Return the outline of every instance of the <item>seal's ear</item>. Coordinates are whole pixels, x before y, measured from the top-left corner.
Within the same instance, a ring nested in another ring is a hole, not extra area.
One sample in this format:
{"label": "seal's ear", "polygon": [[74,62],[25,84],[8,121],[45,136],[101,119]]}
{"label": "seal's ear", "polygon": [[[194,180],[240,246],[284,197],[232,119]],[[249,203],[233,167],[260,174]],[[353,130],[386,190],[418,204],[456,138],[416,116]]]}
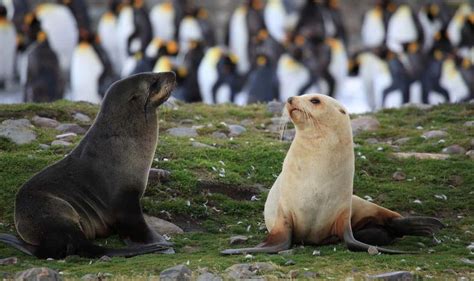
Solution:
{"label": "seal's ear", "polygon": [[339,113],[340,112],[344,115],[346,115],[346,111],[343,109],[339,109]]}

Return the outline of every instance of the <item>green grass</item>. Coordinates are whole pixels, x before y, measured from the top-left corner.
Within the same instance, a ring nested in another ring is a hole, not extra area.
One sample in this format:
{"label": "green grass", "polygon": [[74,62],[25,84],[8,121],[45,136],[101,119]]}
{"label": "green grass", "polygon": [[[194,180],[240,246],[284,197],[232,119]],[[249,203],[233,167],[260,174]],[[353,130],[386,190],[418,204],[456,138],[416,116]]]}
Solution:
{"label": "green grass", "polygon": [[[165,209],[171,216],[171,220],[190,232],[173,237],[177,255],[148,255],[126,259],[114,258],[110,264],[87,259],[72,258],[61,261],[40,261],[0,244],[0,258],[14,256],[19,258],[19,264],[0,267],[0,272],[13,273],[34,266],[46,266],[59,270],[68,278],[79,278],[88,273],[111,273],[117,279],[138,276],[158,275],[162,269],[186,262],[192,270],[207,267],[210,271],[221,272],[233,264],[247,261],[244,256],[220,257],[219,251],[229,247],[228,238],[236,233],[251,236],[246,245],[255,245],[265,237],[262,215],[266,192],[258,195],[259,201],[250,201],[250,196],[260,189],[270,188],[280,170],[289,143],[279,141],[278,134],[266,131],[262,124],[269,125],[271,116],[263,105],[240,107],[226,105],[213,107],[197,104],[180,106],[178,110],[163,109],[160,114],[160,138],[153,166],[172,171],[171,180],[164,184],[150,184],[142,201],[146,213],[166,219]],[[297,249],[293,256],[255,254],[253,261],[269,261],[279,266],[273,277],[286,277],[291,270],[318,272],[322,278],[340,279],[351,276],[362,278],[368,274],[400,270],[414,271],[417,275],[453,279],[463,275],[474,279],[474,267],[461,262],[462,258],[474,258],[466,248],[474,239],[474,161],[464,156],[451,157],[447,160],[397,160],[390,155],[398,149],[388,143],[403,137],[411,137],[407,143],[399,147],[399,151],[426,152],[440,152],[442,148],[452,144],[458,144],[469,150],[474,136],[474,128],[462,125],[474,118],[474,105],[440,105],[428,110],[409,108],[382,111],[375,114],[381,124],[380,130],[361,134],[356,137],[356,155],[355,193],[360,196],[370,195],[376,203],[408,215],[427,215],[439,217],[448,226],[436,236],[443,242],[435,245],[430,238],[409,237],[399,241],[391,248],[422,250],[418,255],[386,255],[370,256],[366,253],[350,253],[341,244],[321,247],[306,246]],[[0,137],[0,232],[14,232],[13,217],[13,206],[16,191],[29,177],[63,157],[73,148],[53,148],[41,151],[38,144],[51,142],[57,133],[53,130],[35,129],[39,139],[31,144],[18,146]],[[79,111],[95,117],[98,107],[83,103],[61,101],[51,104],[0,105],[0,121],[10,118],[30,118],[36,115],[52,117],[62,122],[73,122],[72,114]],[[190,139],[169,137],[165,132],[168,128],[179,126],[183,121],[189,125],[203,126],[195,140],[215,147],[215,149],[192,147]],[[210,135],[216,131],[227,132],[225,124],[239,124],[245,120],[247,132],[230,140],[215,139]],[[425,140],[420,137],[423,131],[442,129],[449,133],[443,145],[436,140]],[[211,192],[202,187],[202,181],[216,183],[222,187]],[[406,181],[393,181],[392,176],[399,169],[407,175]],[[115,237],[97,242],[121,246],[119,240]],[[377,138],[380,144],[366,144],[368,138]],[[435,194],[446,194],[447,201],[435,198]],[[285,266],[286,259],[295,260],[295,265]],[[314,249],[321,250],[321,256],[312,256]],[[225,169],[225,177],[218,176],[221,169]],[[247,200],[236,200],[236,194]],[[416,199],[421,200],[423,204],[412,203]]]}

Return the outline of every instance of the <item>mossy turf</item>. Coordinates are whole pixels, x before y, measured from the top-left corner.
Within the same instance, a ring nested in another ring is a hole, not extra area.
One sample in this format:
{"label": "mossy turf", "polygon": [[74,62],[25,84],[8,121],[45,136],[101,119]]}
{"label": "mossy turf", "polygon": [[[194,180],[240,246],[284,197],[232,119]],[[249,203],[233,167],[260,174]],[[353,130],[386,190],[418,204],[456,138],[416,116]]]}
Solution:
{"label": "mossy turf", "polygon": [[[422,152],[439,152],[448,145],[459,144],[469,150],[474,136],[474,128],[465,126],[464,122],[474,120],[474,106],[466,104],[437,106],[427,110],[412,108],[385,110],[374,114],[382,124],[379,130],[358,135],[355,139],[356,160],[355,193],[360,196],[369,196],[377,203],[407,215],[426,215],[439,217],[447,226],[436,237],[442,243],[434,243],[432,238],[409,237],[399,241],[390,247],[400,249],[419,250],[421,254],[405,255],[372,255],[348,252],[342,244],[320,247],[308,246],[295,248],[295,254],[291,256],[258,254],[250,260],[243,256],[222,257],[218,251],[229,247],[228,238],[236,233],[251,236],[246,246],[255,245],[266,236],[262,215],[266,192],[260,192],[270,187],[280,171],[289,143],[279,141],[279,135],[268,131],[272,116],[263,105],[240,107],[230,105],[212,106],[194,104],[179,106],[178,110],[162,109],[160,115],[160,137],[153,166],[172,171],[171,181],[163,184],[150,183],[143,199],[144,212],[174,222],[188,231],[184,234],[172,237],[177,253],[173,255],[147,255],[127,259],[115,258],[110,262],[70,257],[64,261],[40,261],[0,244],[0,258],[15,256],[19,259],[18,265],[0,266],[0,272],[12,273],[36,266],[46,266],[60,271],[69,278],[78,278],[89,273],[112,273],[114,278],[125,280],[134,277],[156,276],[165,268],[184,263],[194,270],[206,267],[211,271],[221,273],[232,264],[253,261],[268,261],[278,265],[278,272],[271,274],[276,278],[288,277],[289,270],[318,272],[325,279],[361,278],[369,274],[401,270],[414,271],[418,276],[453,279],[463,276],[474,279],[474,267],[460,260],[464,258],[473,258],[466,246],[474,241],[474,161],[465,156],[452,157],[447,160],[396,160],[391,154],[397,149],[389,142],[405,137],[411,137],[407,143],[399,147],[399,151]],[[31,144],[18,146],[0,137],[0,232],[14,233],[13,212],[15,193],[28,178],[48,165],[64,157],[72,148],[53,147],[47,150],[39,149],[39,143],[51,143],[57,132],[51,129],[36,129],[39,139]],[[98,112],[98,107],[83,103],[61,101],[51,104],[0,105],[0,121],[11,118],[30,118],[37,115],[55,118],[62,122],[72,122],[73,112],[81,112],[93,117]],[[193,148],[191,139],[172,137],[165,130],[181,124],[199,126],[199,136],[194,140],[216,148]],[[211,136],[215,131],[228,132],[226,124],[245,124],[247,132],[231,139],[218,139]],[[426,140],[420,137],[423,132],[435,129],[446,130],[449,134],[442,143],[437,139]],[[96,242],[119,247],[123,244],[115,237]],[[392,174],[397,171],[405,172],[407,180],[393,181]],[[368,138],[375,138],[380,142],[372,145]],[[439,199],[434,196],[445,194],[448,200]],[[286,266],[287,259],[292,259],[296,264]],[[313,250],[320,250],[320,256],[313,256]],[[73,143],[78,144],[81,137],[77,137]],[[422,204],[414,203],[418,199]]]}

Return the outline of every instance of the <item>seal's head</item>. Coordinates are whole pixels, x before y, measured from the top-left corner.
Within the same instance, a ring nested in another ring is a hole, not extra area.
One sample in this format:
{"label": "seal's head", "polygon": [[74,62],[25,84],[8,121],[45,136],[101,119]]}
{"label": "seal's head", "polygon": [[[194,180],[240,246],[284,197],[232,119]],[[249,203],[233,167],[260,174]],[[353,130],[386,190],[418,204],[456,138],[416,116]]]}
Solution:
{"label": "seal's head", "polygon": [[108,90],[103,102],[101,110],[101,113],[120,112],[122,116],[127,116],[127,113],[132,114],[140,112],[151,113],[156,110],[156,108],[167,100],[170,96],[176,85],[176,75],[172,72],[163,72],[159,73],[141,73],[125,78],[114,83]]}
{"label": "seal's head", "polygon": [[336,138],[340,141],[350,141],[352,144],[352,135],[349,115],[344,107],[336,100],[328,96],[319,94],[307,94],[302,96],[290,97],[287,101],[285,111],[295,126],[298,135],[316,139],[329,137],[331,136]]}

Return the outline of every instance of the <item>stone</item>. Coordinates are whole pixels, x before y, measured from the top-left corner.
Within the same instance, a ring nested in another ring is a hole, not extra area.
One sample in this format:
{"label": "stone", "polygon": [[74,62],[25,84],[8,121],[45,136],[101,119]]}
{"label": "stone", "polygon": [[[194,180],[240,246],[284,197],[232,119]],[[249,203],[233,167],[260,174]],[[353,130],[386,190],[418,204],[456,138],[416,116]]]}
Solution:
{"label": "stone", "polygon": [[287,266],[295,265],[296,263],[296,262],[290,259],[286,261],[284,265]]}
{"label": "stone", "polygon": [[241,244],[247,241],[248,239],[248,237],[243,235],[238,235],[230,237],[230,241],[229,243],[230,245],[234,245]]}
{"label": "stone", "polygon": [[421,103],[407,103],[403,105],[402,104],[402,108],[414,108],[422,110],[426,110],[432,108],[433,106],[433,105]]}
{"label": "stone", "polygon": [[444,131],[440,130],[431,130],[433,131],[429,131],[422,134],[422,137],[426,139],[441,138],[448,136],[448,133]]}
{"label": "stone", "polygon": [[166,269],[160,273],[160,280],[163,281],[185,281],[192,280],[192,271],[185,265],[178,265],[173,267]]}
{"label": "stone", "polygon": [[18,259],[15,257],[10,257],[8,258],[0,259],[0,265],[14,265],[18,263]]}
{"label": "stone", "polygon": [[157,232],[161,234],[166,234],[168,235],[181,234],[185,232],[179,227],[172,223],[153,216],[144,215],[145,220],[150,227]]}
{"label": "stone", "polygon": [[4,120],[0,125],[0,137],[4,137],[8,139],[14,143],[19,145],[31,143],[33,141],[37,138],[36,134],[33,130],[33,126],[28,119],[10,119],[8,120]]}
{"label": "stone", "polygon": [[82,276],[80,280],[87,281],[100,281],[99,276],[98,278],[97,274],[87,274],[83,276]]}
{"label": "stone", "polygon": [[80,134],[84,134],[86,133],[86,129],[76,124],[72,123],[63,123],[65,124],[60,124],[60,125],[56,127],[56,130],[66,133],[73,133]]}
{"label": "stone", "polygon": [[87,123],[91,122],[91,118],[88,116],[80,112],[76,112],[73,116],[73,119],[79,122],[83,123]]}
{"label": "stone", "polygon": [[246,128],[240,125],[230,125],[228,126],[229,132],[230,130],[229,136],[238,136],[247,131]]}
{"label": "stone", "polygon": [[271,113],[275,115],[280,114],[281,114],[284,108],[285,104],[285,103],[277,101],[270,101],[267,105],[267,110]]}
{"label": "stone", "polygon": [[406,179],[406,175],[405,173],[401,171],[399,171],[395,172],[392,176],[392,179],[396,181],[402,181]]}
{"label": "stone", "polygon": [[213,138],[222,139],[226,139],[227,137],[227,135],[225,133],[221,132],[213,132],[212,135]]}
{"label": "stone", "polygon": [[247,263],[233,265],[225,270],[225,271],[229,278],[234,279],[253,279],[257,277],[256,275],[276,270],[276,266],[270,263],[260,262],[251,264]]}
{"label": "stone", "polygon": [[166,182],[170,179],[171,175],[171,172],[166,170],[154,168],[151,168],[149,172],[148,181],[150,183],[160,183]]}
{"label": "stone", "polygon": [[362,116],[364,117],[359,117],[352,120],[351,119],[351,124],[354,137],[355,136],[362,132],[370,131],[374,131],[380,128],[380,123],[375,117],[367,116]]}
{"label": "stone", "polygon": [[414,276],[410,272],[404,271],[398,271],[396,272],[391,272],[368,276],[368,280],[374,280],[393,281],[408,281],[415,280]]}
{"label": "stone", "polygon": [[173,136],[178,137],[197,137],[198,135],[197,131],[195,128],[183,127],[178,127],[176,128],[172,128],[167,130],[167,133]]}
{"label": "stone", "polygon": [[368,144],[376,144],[380,142],[375,138],[369,138],[364,141]]}
{"label": "stone", "polygon": [[46,150],[50,148],[50,145],[44,144],[39,144],[39,148],[45,150]]}
{"label": "stone", "polygon": [[77,137],[77,134],[75,133],[64,133],[66,134],[57,135],[56,138],[57,139],[70,142],[74,140],[75,137]]}
{"label": "stone", "polygon": [[462,258],[461,261],[463,263],[468,265],[472,265],[470,266],[474,265],[474,260],[471,260],[466,258]]}
{"label": "stone", "polygon": [[57,121],[57,120],[49,118],[37,116],[34,116],[32,119],[33,124],[38,127],[45,128],[55,128],[61,124]]}
{"label": "stone", "polygon": [[279,251],[278,254],[280,255],[286,256],[290,256],[294,255],[295,251],[294,249],[290,249],[288,250]]}
{"label": "stone", "polygon": [[442,153],[447,154],[453,155],[454,154],[460,154],[464,155],[466,152],[466,150],[462,147],[459,145],[452,145],[447,147],[442,150]]}
{"label": "stone", "polygon": [[472,121],[468,121],[464,123],[464,126],[469,127],[474,127],[474,120]]}
{"label": "stone", "polygon": [[290,279],[296,279],[298,277],[299,273],[299,271],[297,270],[291,270],[288,275]]}
{"label": "stone", "polygon": [[403,138],[401,138],[394,141],[393,144],[398,145],[403,145],[407,143],[407,142],[411,140],[411,138],[407,137]]}
{"label": "stone", "polygon": [[310,279],[314,279],[320,276],[321,275],[315,272],[307,271],[306,271],[301,275],[305,278]]}
{"label": "stone", "polygon": [[67,147],[72,145],[72,143],[66,141],[60,140],[56,140],[52,142],[51,145],[52,146],[58,146]]}
{"label": "stone", "polygon": [[470,159],[474,159],[474,150],[470,150],[466,152],[466,157],[467,155]]}
{"label": "stone", "polygon": [[112,258],[106,255],[102,256],[99,260],[99,262],[111,262],[112,260]]}
{"label": "stone", "polygon": [[56,281],[63,280],[59,273],[51,269],[43,267],[39,268],[33,268],[20,272],[15,275],[15,280],[18,281]]}
{"label": "stone", "polygon": [[296,134],[296,130],[294,129],[288,129],[284,131],[281,137],[281,140],[284,141],[293,141],[293,138],[294,140]]}
{"label": "stone", "polygon": [[191,144],[192,146],[196,148],[200,148],[215,149],[215,147],[213,146],[202,143],[195,141],[194,140]]}
{"label": "stone", "polygon": [[369,255],[374,256],[374,255],[378,255],[379,253],[378,249],[376,247],[372,246],[370,246],[367,251]]}
{"label": "stone", "polygon": [[444,154],[428,153],[407,152],[406,152],[399,152],[391,154],[395,157],[401,159],[413,158],[421,160],[428,160],[426,159],[435,160],[445,160],[449,158],[449,155]]}
{"label": "stone", "polygon": [[197,277],[196,281],[222,281],[223,279],[217,275],[208,272],[204,272],[206,273],[203,273]]}
{"label": "stone", "polygon": [[241,121],[240,124],[240,125],[245,126],[251,126],[255,123],[250,119],[245,119]]}

